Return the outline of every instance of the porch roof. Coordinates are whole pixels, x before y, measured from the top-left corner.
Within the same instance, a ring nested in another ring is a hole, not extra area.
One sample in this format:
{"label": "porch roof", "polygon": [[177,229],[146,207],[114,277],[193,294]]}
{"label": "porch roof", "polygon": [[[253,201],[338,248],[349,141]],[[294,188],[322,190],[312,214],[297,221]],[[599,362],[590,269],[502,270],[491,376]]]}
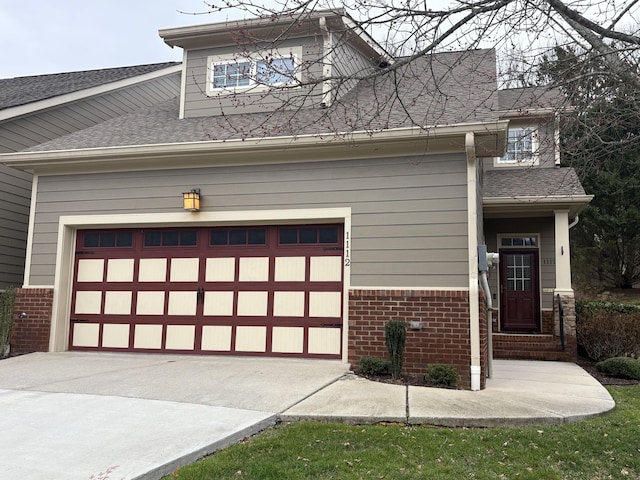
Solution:
{"label": "porch roof", "polygon": [[569,167],[559,168],[532,168],[513,169],[485,172],[483,186],[483,202],[485,215],[511,214],[516,213],[523,215],[550,214],[553,210],[566,209],[570,211],[571,216],[577,215],[591,200],[594,196],[586,194],[574,169]]}

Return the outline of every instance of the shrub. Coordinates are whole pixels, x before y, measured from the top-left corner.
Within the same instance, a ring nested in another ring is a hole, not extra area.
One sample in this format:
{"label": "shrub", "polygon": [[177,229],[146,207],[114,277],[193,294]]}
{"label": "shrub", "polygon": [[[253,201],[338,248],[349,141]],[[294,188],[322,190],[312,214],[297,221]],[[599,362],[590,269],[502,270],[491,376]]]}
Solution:
{"label": "shrub", "polygon": [[425,379],[427,381],[439,385],[451,386],[455,384],[459,377],[456,369],[454,366],[446,364],[432,364],[428,367]]}
{"label": "shrub", "polygon": [[391,320],[385,326],[385,340],[387,349],[390,355],[391,363],[391,370],[392,378],[397,379],[400,377],[404,358],[404,353],[406,341],[406,323],[401,321]]}
{"label": "shrub", "polygon": [[628,357],[614,357],[600,362],[596,364],[596,368],[600,371],[608,375],[629,378],[637,380],[640,380],[640,360]]}
{"label": "shrub", "polygon": [[11,288],[10,288],[0,294],[0,359],[4,356],[11,338],[13,323],[13,315],[15,296],[15,291]]}
{"label": "shrub", "polygon": [[636,357],[640,355],[640,306],[597,301],[582,301],[576,302],[577,330],[576,334],[578,344],[590,358],[599,361],[614,357],[632,356]]}
{"label": "shrub", "polygon": [[366,375],[386,375],[390,373],[391,364],[390,360],[386,359],[379,358],[373,357],[362,357],[360,360],[360,368],[362,373]]}

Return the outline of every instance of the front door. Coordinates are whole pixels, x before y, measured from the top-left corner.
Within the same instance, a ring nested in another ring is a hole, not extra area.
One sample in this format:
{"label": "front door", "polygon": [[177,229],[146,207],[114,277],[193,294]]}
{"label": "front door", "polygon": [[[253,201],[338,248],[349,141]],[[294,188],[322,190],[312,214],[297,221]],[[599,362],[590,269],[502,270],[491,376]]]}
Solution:
{"label": "front door", "polygon": [[538,276],[538,249],[525,249],[521,250],[503,249],[500,253],[500,281],[501,303],[500,307],[501,331],[508,332],[540,333],[539,283]]}

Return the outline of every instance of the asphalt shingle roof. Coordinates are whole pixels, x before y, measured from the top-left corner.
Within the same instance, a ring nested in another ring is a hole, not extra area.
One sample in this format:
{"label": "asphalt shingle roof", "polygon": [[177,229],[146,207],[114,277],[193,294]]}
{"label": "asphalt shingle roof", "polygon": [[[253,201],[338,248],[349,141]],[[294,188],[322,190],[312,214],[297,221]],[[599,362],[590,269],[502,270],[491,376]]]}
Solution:
{"label": "asphalt shingle roof", "polygon": [[573,196],[586,194],[574,169],[569,167],[559,168],[553,168],[523,167],[525,168],[502,170],[491,170],[484,173],[483,198],[511,198],[533,196],[547,197],[552,196]]}
{"label": "asphalt shingle roof", "polygon": [[500,90],[498,94],[500,110],[521,110],[543,108],[557,108],[563,105],[567,100],[559,89],[543,87],[526,87],[524,88],[517,88]]}
{"label": "asphalt shingle roof", "polygon": [[452,125],[463,122],[493,121],[498,119],[498,97],[496,89],[495,54],[494,50],[474,50],[476,51],[443,53],[419,59],[395,71],[361,81],[342,98],[326,109],[317,104],[310,107],[248,114],[239,114],[226,110],[224,115],[179,119],[179,100],[169,101],[139,112],[129,114],[31,148],[30,151],[43,151],[238,139],[359,131],[369,131],[414,126]]}
{"label": "asphalt shingle roof", "polygon": [[113,68],[53,74],[0,79],[0,109],[8,108],[27,104],[70,93],[106,84],[170,67],[180,63],[174,62],[161,63]]}

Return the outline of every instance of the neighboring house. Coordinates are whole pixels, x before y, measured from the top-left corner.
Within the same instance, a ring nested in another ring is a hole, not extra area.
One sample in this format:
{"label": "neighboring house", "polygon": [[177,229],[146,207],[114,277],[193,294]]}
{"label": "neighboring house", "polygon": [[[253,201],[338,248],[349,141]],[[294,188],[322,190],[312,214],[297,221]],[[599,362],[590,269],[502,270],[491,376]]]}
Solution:
{"label": "neighboring house", "polygon": [[[0,79],[0,153],[17,152],[108,120],[177,96],[180,83],[179,64],[172,63],[146,65],[45,75]],[[0,233],[0,288],[23,285],[24,267],[32,186],[32,176],[30,172],[9,168],[0,163],[0,222],[2,226]]]}
{"label": "neighboring house", "polygon": [[[547,141],[555,144],[557,126],[548,94],[529,97],[531,90],[497,92],[495,53],[491,50],[434,54],[387,73],[392,58],[340,13],[318,12],[296,21],[293,30],[289,19],[257,20],[161,30],[165,43],[185,49],[180,98],[117,117],[0,158],[7,165],[36,175],[29,230],[27,264],[23,288],[18,290],[18,310],[28,315],[14,339],[17,343],[36,338],[28,349],[251,355],[337,359],[357,365],[362,356],[385,356],[384,325],[390,319],[410,321],[404,369],[418,375],[432,362],[455,364],[465,388],[482,389],[490,367],[490,335],[524,335],[554,340],[554,294],[565,299],[567,345],[575,345],[569,257],[569,224],[588,200],[572,170],[557,168],[555,151],[542,148]],[[497,323],[490,329],[480,279],[478,245],[500,254],[502,276],[490,271]],[[508,137],[509,127],[521,124],[532,130]],[[356,74],[366,77],[359,81],[340,82]]]}

